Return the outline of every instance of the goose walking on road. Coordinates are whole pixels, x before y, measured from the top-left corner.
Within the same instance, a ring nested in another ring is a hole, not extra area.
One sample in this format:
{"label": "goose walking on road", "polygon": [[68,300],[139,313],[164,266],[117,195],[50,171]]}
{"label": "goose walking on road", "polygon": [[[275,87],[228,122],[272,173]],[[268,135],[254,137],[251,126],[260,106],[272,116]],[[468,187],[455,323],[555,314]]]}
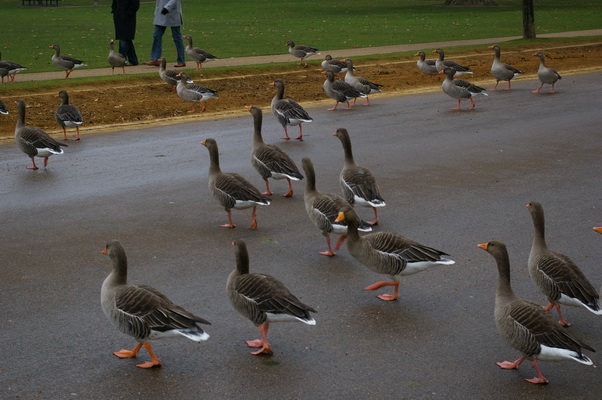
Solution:
{"label": "goose walking on road", "polygon": [[538,78],[542,84],[538,88],[532,91],[532,93],[539,94],[544,84],[550,84],[552,87],[548,93],[552,94],[555,93],[555,83],[562,78],[558,72],[555,69],[547,67],[545,64],[545,55],[541,52],[537,52],[532,55],[540,59],[538,70]]}
{"label": "goose walking on road", "polygon": [[511,90],[511,80],[516,77],[522,74],[523,72],[507,64],[501,62],[500,56],[501,52],[499,45],[495,44],[488,47],[494,50],[495,54],[491,69],[490,71],[492,75],[496,80],[496,85],[490,90],[497,90],[497,87],[500,81],[508,81],[508,87],[504,90]]}
{"label": "goose walking on road", "polygon": [[445,73],[446,77],[442,84],[442,91],[453,98],[458,99],[458,106],[451,109],[454,110],[461,110],[461,99],[469,99],[471,102],[470,110],[474,109],[476,105],[472,96],[479,95],[483,95],[488,96],[485,89],[476,85],[460,79],[454,79],[456,72],[454,68],[446,68],[438,74]]}
{"label": "goose walking on road", "polygon": [[226,228],[234,228],[237,226],[232,222],[231,209],[241,209],[252,208],[252,222],[250,228],[257,229],[256,210],[256,205],[270,205],[271,201],[267,196],[263,195],[248,181],[237,173],[222,172],[219,163],[219,153],[216,141],[212,138],[208,138],[200,143],[207,148],[210,156],[210,162],[208,186],[213,195],[220,203],[224,208],[228,217],[228,223],[220,226]]}
{"label": "goose walking on road", "polygon": [[602,315],[602,310],[599,304],[599,294],[580,269],[570,258],[563,254],[553,251],[548,248],[545,238],[545,223],[543,207],[539,202],[533,201],[526,205],[531,215],[534,228],[534,235],[528,261],[528,268],[530,277],[547,298],[550,303],[544,308],[549,311],[555,307],[559,316],[559,323],[564,326],[571,326],[563,317],[560,309],[560,304],[584,307],[591,312],[597,315]]}
{"label": "goose walking on road", "polygon": [[335,105],[327,111],[332,111],[336,110],[339,103],[347,103],[347,110],[351,108],[349,101],[358,97],[367,97],[367,95],[359,91],[346,82],[341,80],[335,80],[334,74],[330,71],[324,71],[321,73],[326,74],[327,78],[322,86],[326,94],[326,95],[336,100]]}
{"label": "goose walking on road", "polygon": [[17,104],[18,110],[18,116],[15,131],[15,137],[18,147],[32,160],[32,166],[27,169],[38,170],[34,157],[39,157],[44,158],[44,167],[47,167],[49,157],[53,155],[64,154],[62,147],[67,147],[67,145],[57,141],[40,128],[25,125],[25,121],[26,105],[24,100],[18,100]]}
{"label": "goose walking on road", "polygon": [[515,362],[505,361],[496,363],[501,369],[517,369],[525,359],[530,360],[538,376],[525,381],[536,384],[544,384],[550,382],[543,375],[538,365],[538,360],[549,361],[572,360],[587,365],[593,365],[592,360],[582,353],[583,349],[595,352],[593,348],[570,335],[550,317],[550,314],[537,304],[514,295],[510,281],[510,265],[506,247],[501,241],[492,241],[477,245],[495,258],[499,274],[495,300],[495,320],[498,331],[503,340],[523,354]]}
{"label": "goose walking on road", "polygon": [[232,305],[238,312],[250,320],[258,327],[261,334],[261,339],[245,341],[249,347],[258,349],[250,354],[257,355],[261,354],[272,355],[272,348],[267,339],[268,330],[271,322],[299,321],[309,325],[315,325],[316,321],[310,313],[316,313],[315,309],[303,303],[281,282],[272,276],[267,274],[249,272],[249,258],[246,243],[242,240],[238,240],[232,243],[235,247],[236,267],[229,275],[226,287]]}
{"label": "goose walking on road", "polygon": [[208,340],[209,336],[198,324],[210,324],[208,321],[189,312],[175,304],[159,291],[152,287],[144,285],[133,285],[127,283],[127,257],[123,247],[119,241],[113,240],[108,243],[102,253],[110,257],[113,265],[112,271],[104,281],[101,290],[101,304],[103,312],[111,322],[122,332],[135,338],[138,343],[131,351],[123,349],[112,354],[120,358],[135,358],[142,346],[146,348],[152,360],[136,366],[142,368],[161,367],[161,361],[154,355],[149,341],[169,337],[184,337],[197,342]]}
{"label": "goose walking on road", "polygon": [[400,277],[414,274],[435,266],[452,265],[456,263],[448,254],[436,249],[421,244],[397,233],[383,232],[375,232],[360,236],[358,231],[361,221],[356,212],[348,205],[340,210],[335,221],[337,223],[346,223],[348,228],[347,241],[347,247],[351,255],[358,261],[376,273],[384,274],[391,276],[391,281],[379,281],[365,288],[371,291],[379,289],[385,286],[394,286],[394,294],[385,293],[376,297],[384,301],[392,301],[399,298],[399,291]]}
{"label": "goose walking on road", "polygon": [[297,181],[304,179],[293,160],[279,147],[275,145],[267,144],[263,141],[261,130],[262,128],[262,112],[260,108],[256,106],[248,106],[247,108],[253,117],[254,125],[254,131],[251,158],[252,164],[265,181],[267,191],[261,194],[269,196],[273,194],[270,189],[268,178],[279,179],[286,179],[289,186],[289,191],[282,197],[292,197],[293,193],[292,180]]}
{"label": "goose walking on road", "polygon": [[[381,92],[382,85],[377,83],[372,82],[360,76],[355,76],[354,70],[353,63],[351,59],[347,58],[346,61],[347,71],[345,77],[345,82],[350,85],[361,93],[365,94],[366,101],[367,102],[363,104],[366,106],[370,105],[369,95],[373,93],[377,93]],[[354,100],[353,106],[355,105],[357,100],[357,96]]]}
{"label": "goose walking on road", "polygon": [[275,118],[279,121],[283,128],[286,136],[280,139],[290,140],[287,129],[287,125],[293,126],[295,125],[299,125],[299,135],[294,139],[302,141],[303,137],[302,124],[308,122],[312,122],[313,118],[308,113],[305,109],[292,99],[288,98],[284,98],[284,82],[281,80],[276,80],[270,85],[276,87],[277,91],[271,102],[271,111]]}

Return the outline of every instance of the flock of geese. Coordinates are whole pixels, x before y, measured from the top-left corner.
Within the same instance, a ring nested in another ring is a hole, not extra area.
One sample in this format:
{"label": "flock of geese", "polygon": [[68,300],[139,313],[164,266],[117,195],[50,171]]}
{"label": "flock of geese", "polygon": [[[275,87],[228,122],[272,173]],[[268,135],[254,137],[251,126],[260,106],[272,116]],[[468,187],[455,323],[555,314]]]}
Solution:
{"label": "flock of geese", "polygon": [[[342,127],[332,134],[341,141],[344,162],[339,178],[342,195],[318,191],[313,162],[307,157],[302,159],[302,173],[293,160],[277,145],[265,143],[262,136],[262,109],[249,105],[254,127],[251,155],[252,164],[264,181],[266,189],[263,193],[238,173],[221,171],[217,141],[209,137],[200,143],[208,149],[210,161],[208,183],[210,191],[227,213],[227,222],[220,227],[234,229],[232,209],[251,209],[251,229],[258,228],[256,206],[270,206],[272,194],[268,179],[287,179],[288,191],[282,196],[293,197],[293,181],[305,180],[304,203],[308,217],[325,238],[327,249],[318,253],[332,258],[346,241],[348,251],[357,261],[376,273],[390,277],[367,286],[365,290],[376,290],[390,285],[394,291],[377,296],[385,302],[399,299],[399,284],[402,276],[414,274],[436,266],[446,266],[456,263],[449,254],[393,232],[371,232],[379,222],[378,209],[386,205],[372,171],[357,164],[354,159],[349,132]],[[570,326],[560,311],[560,304],[579,306],[601,316],[598,293],[571,258],[547,248],[543,207],[536,201],[527,204],[535,231],[528,261],[528,271],[533,281],[549,300],[549,305],[543,307],[514,295],[510,282],[510,266],[506,246],[497,240],[477,245],[495,258],[499,275],[495,304],[495,321],[501,337],[522,354],[516,361],[497,363],[503,369],[516,369],[526,358],[531,361],[538,375],[527,381],[534,383],[548,383],[538,366],[538,360],[572,360],[588,365],[594,363],[582,351],[596,351],[563,328]],[[101,306],[108,319],[121,331],[133,337],[139,343],[131,350],[121,350],[114,353],[119,358],[134,358],[144,345],[152,359],[137,366],[143,368],[159,367],[161,363],[153,352],[149,341],[166,337],[183,337],[199,342],[210,338],[201,326],[210,323],[173,303],[161,292],[149,286],[127,284],[127,255],[119,241],[110,241],[102,252],[112,259],[113,269],[102,284]],[[261,339],[246,341],[254,355],[273,353],[267,338],[270,322],[295,320],[311,325],[317,324],[312,315],[316,310],[300,301],[283,283],[273,276],[249,271],[249,253],[243,240],[233,242],[236,264],[226,283],[228,295],[234,308],[259,328]],[[335,110],[339,104],[363,98],[380,91],[380,85],[354,75],[352,60],[338,61],[327,55],[322,63],[325,75],[324,92],[337,102],[330,110]],[[453,76],[471,73],[470,68],[445,59],[443,49],[435,49],[439,59],[427,60],[424,52],[418,52],[418,68],[427,75],[446,74],[442,89],[457,100],[469,98],[474,108],[473,95],[484,93],[484,89]],[[64,144],[56,141],[42,130],[25,124],[25,101],[19,100],[15,133],[18,147],[33,160],[31,169],[37,169],[34,157],[43,157],[45,167],[51,154],[63,154]],[[303,139],[302,124],[313,121],[305,109],[293,100],[284,97],[284,81],[276,80],[271,84],[278,90],[271,103],[271,111],[284,130],[284,140],[290,139],[287,126],[299,126],[298,141]],[[195,85],[186,73],[168,70],[163,58],[159,74],[181,97],[194,104],[216,96],[214,91]],[[78,140],[82,117],[77,107],[70,104],[67,91],[60,91],[61,104],[54,114],[67,140],[66,128],[76,127]],[[501,80],[509,82],[522,71],[500,62],[500,47],[494,44],[495,57],[490,71],[496,80],[495,90]],[[60,55],[60,46],[54,45],[53,63],[66,70],[66,79],[74,68],[84,65],[80,60]],[[545,67],[543,54],[538,52],[541,86],[533,92],[538,93],[545,82],[553,86],[560,76],[555,70]],[[305,59],[320,52],[313,47],[296,45],[292,41],[287,43],[290,53],[307,65]],[[371,208],[375,218],[371,221],[363,221],[354,210],[354,205]],[[112,67],[123,67],[111,41],[109,59]],[[213,56],[195,51],[197,67]],[[331,245],[330,234],[341,235],[335,245]],[[187,36],[187,51],[194,51],[191,38]],[[560,321],[554,321],[550,312],[555,307]],[[6,74],[14,80],[15,69],[10,69]],[[345,80],[334,79],[346,72]],[[7,69],[0,63],[0,71]]]}

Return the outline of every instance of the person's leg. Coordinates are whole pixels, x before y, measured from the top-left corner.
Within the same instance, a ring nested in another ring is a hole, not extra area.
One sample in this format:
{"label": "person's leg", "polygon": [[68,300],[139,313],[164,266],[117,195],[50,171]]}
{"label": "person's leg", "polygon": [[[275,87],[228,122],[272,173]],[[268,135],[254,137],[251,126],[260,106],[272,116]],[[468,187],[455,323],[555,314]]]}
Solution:
{"label": "person's leg", "polygon": [[184,46],[181,32],[180,31],[180,27],[178,26],[173,26],[175,27],[171,27],[172,35],[174,43],[176,48],[177,54],[177,63],[180,64],[185,64],[185,59]]}
{"label": "person's leg", "polygon": [[155,25],[153,36],[153,43],[151,53],[151,60],[157,61],[161,57],[162,53],[162,37],[165,31],[166,27],[164,26]]}

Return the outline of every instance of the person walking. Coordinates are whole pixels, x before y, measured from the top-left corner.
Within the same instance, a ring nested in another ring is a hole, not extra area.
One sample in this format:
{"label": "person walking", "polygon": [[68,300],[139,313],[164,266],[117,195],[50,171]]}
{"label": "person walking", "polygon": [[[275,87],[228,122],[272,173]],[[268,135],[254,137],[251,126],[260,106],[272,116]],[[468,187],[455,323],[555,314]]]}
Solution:
{"label": "person walking", "polygon": [[182,15],[181,0],[156,0],[153,25],[154,23],[153,43],[151,53],[151,60],[144,65],[159,66],[162,53],[162,38],[167,26],[171,28],[172,37],[177,51],[177,62],[173,67],[186,67],[185,58],[184,45],[180,28],[183,23]]}
{"label": "person walking", "polygon": [[111,13],[112,11],[115,30],[115,39],[119,40],[119,52],[125,57],[128,64],[131,65],[138,65],[139,63],[133,42],[135,37],[136,25],[136,14],[139,8],[140,3],[139,0],[112,0]]}

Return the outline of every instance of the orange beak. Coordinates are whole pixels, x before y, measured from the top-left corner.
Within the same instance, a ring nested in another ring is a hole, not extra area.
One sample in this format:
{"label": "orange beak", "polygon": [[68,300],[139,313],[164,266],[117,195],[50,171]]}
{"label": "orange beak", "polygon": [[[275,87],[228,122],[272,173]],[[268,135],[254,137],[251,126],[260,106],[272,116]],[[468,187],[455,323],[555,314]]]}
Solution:
{"label": "orange beak", "polygon": [[247,110],[249,110],[253,107],[251,106],[246,106],[244,108]]}
{"label": "orange beak", "polygon": [[335,222],[339,222],[344,221],[345,217],[344,218],[344,214],[343,212],[339,212],[337,218],[336,217]]}
{"label": "orange beak", "polygon": [[478,247],[483,249],[486,250],[487,250],[488,245],[488,241],[487,243],[482,243],[477,245]]}
{"label": "orange beak", "polygon": [[106,247],[102,250],[102,254],[105,255],[107,254],[107,248]]}
{"label": "orange beak", "polygon": [[602,227],[594,227],[593,230],[597,232],[602,234]]}
{"label": "orange beak", "polygon": [[206,140],[204,140],[199,143],[205,146],[206,144]]}

